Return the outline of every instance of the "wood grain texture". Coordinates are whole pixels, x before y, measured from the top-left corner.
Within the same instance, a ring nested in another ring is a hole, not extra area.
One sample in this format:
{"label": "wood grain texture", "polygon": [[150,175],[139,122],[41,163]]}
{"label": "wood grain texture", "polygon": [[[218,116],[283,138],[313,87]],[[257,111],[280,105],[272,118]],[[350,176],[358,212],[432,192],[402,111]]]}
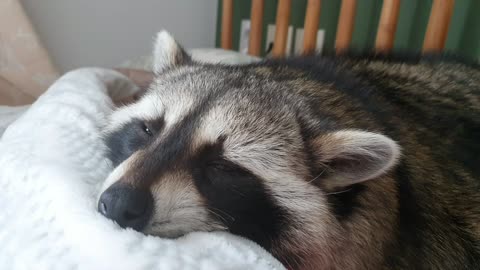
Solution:
{"label": "wood grain texture", "polygon": [[382,8],[381,15],[378,27],[376,39],[375,48],[377,52],[389,52],[393,48],[394,42],[395,34],[397,27],[398,18],[400,6],[400,0],[384,0]]}
{"label": "wood grain texture", "polygon": [[290,18],[291,10],[291,0],[279,0],[278,3],[276,17],[276,28],[273,48],[272,53],[272,57],[284,57],[286,52],[288,34],[288,30]]}
{"label": "wood grain texture", "polygon": [[354,28],[354,23],[356,10],[357,0],[343,0],[342,2],[338,24],[335,45],[335,49],[338,54],[348,49],[350,45]]}
{"label": "wood grain texture", "polygon": [[233,28],[233,0],[223,0],[222,11],[221,37],[221,48],[225,49],[230,50],[233,48],[233,33],[232,35]]}
{"label": "wood grain texture", "polygon": [[248,54],[255,56],[260,56],[261,52],[262,31],[263,23],[264,8],[265,2],[264,0],[252,0],[251,15],[251,25],[250,30],[249,41]]}
{"label": "wood grain texture", "polygon": [[434,0],[432,7],[428,24],[425,36],[423,47],[423,52],[437,52],[443,50],[445,44],[452,15],[455,1],[453,0]]}
{"label": "wood grain texture", "polygon": [[304,26],[303,54],[311,54],[315,52],[317,35],[320,17],[321,0],[308,0],[307,8],[306,13]]}

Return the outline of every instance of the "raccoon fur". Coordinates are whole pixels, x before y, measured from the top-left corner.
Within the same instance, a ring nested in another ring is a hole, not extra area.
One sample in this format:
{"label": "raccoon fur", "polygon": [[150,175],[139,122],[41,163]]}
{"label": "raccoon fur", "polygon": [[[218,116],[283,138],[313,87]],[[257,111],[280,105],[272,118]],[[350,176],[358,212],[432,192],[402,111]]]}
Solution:
{"label": "raccoon fur", "polygon": [[265,61],[239,66],[199,63],[192,60],[166,31],[158,34],[154,52],[154,70],[156,77],[146,94],[138,101],[115,111],[105,130],[105,139],[114,170],[106,181],[98,203],[99,211],[122,226],[160,237],[177,237],[193,231],[224,230],[253,240],[272,253],[290,269],[480,269],[480,68],[460,61],[430,58],[398,58],[386,56],[315,56]]}

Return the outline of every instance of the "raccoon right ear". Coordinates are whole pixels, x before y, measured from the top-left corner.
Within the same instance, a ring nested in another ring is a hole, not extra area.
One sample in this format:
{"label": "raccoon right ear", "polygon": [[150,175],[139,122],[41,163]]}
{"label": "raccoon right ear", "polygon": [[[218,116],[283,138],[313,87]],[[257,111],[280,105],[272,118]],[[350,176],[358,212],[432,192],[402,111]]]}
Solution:
{"label": "raccoon right ear", "polygon": [[165,70],[191,62],[191,58],[186,52],[175,40],[167,31],[163,30],[158,33],[155,42],[153,54],[153,70],[157,75],[165,71]]}
{"label": "raccoon right ear", "polygon": [[389,138],[381,134],[356,130],[340,130],[321,135],[313,140],[312,146],[315,150],[315,159],[318,167],[324,171],[317,178],[322,187],[328,190],[340,188],[373,179],[385,173],[395,166],[400,156],[400,148],[396,142]]}

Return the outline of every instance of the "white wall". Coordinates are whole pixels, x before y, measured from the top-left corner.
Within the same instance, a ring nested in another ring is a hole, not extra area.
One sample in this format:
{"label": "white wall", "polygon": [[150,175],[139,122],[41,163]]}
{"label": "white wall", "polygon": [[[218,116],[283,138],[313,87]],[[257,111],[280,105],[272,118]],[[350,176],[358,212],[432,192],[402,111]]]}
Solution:
{"label": "white wall", "polygon": [[156,32],[163,28],[171,32],[178,41],[186,48],[205,48],[214,46],[217,9],[217,0],[72,0],[20,0],[46,48],[60,71],[65,71],[84,66],[99,66],[108,67],[115,66],[128,59],[150,54],[154,36]]}

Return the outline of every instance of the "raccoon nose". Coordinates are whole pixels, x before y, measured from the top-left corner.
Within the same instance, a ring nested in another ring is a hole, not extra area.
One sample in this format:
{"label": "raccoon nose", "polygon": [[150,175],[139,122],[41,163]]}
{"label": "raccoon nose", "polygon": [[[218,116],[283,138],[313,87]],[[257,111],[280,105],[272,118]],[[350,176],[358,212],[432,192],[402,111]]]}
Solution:
{"label": "raccoon nose", "polygon": [[152,212],[153,206],[153,199],[151,193],[147,190],[134,188],[124,184],[114,184],[103,192],[98,203],[98,211],[106,217],[115,221],[123,228],[131,228],[138,231],[144,228],[148,221]]}

